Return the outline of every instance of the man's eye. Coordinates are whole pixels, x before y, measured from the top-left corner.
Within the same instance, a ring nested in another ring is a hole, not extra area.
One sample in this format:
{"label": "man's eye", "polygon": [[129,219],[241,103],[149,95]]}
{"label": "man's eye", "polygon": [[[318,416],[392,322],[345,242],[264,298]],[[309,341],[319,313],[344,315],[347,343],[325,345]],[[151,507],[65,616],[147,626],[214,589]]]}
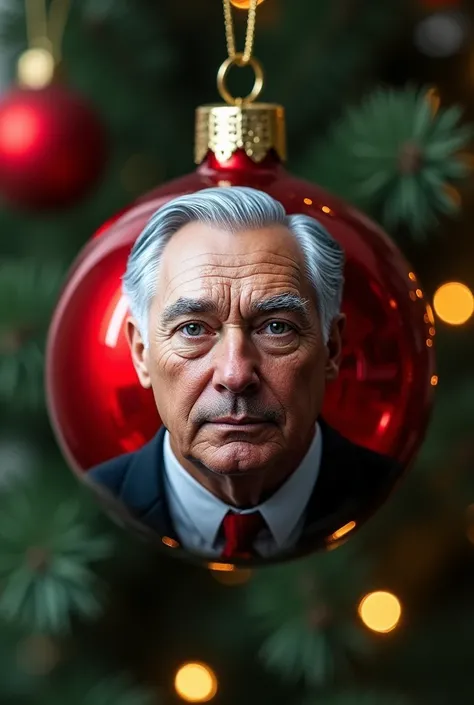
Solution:
{"label": "man's eye", "polygon": [[203,334],[204,330],[204,325],[197,323],[188,323],[183,326],[178,330],[183,333],[184,333],[185,337],[198,337]]}
{"label": "man's eye", "polygon": [[264,330],[270,329],[269,330],[270,333],[276,335],[282,335],[291,331],[294,328],[287,323],[280,321],[273,321],[268,323]]}

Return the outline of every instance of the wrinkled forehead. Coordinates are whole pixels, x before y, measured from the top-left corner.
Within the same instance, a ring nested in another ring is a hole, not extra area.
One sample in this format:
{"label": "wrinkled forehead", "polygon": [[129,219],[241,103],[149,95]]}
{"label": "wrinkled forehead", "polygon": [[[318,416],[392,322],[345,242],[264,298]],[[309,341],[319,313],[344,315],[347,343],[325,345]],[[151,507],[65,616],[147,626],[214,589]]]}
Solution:
{"label": "wrinkled forehead", "polygon": [[304,258],[298,242],[292,233],[285,227],[280,225],[251,230],[231,232],[201,223],[190,223],[174,234],[165,247],[161,260],[158,284],[161,296],[168,296],[179,287],[189,288],[190,284],[211,285],[217,280],[235,285],[252,286],[264,281],[273,282],[281,281],[282,285],[298,289],[307,288]]}

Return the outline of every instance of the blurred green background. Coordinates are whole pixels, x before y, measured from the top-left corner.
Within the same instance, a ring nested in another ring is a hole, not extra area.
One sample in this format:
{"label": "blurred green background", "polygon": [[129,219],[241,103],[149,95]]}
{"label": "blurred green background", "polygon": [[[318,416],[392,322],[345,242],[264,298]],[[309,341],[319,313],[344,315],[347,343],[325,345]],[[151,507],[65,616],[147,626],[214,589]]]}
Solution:
{"label": "blurred green background", "polygon": [[[396,494],[367,526],[341,548],[291,564],[254,573],[208,571],[164,557],[111,524],[73,478],[56,445],[46,413],[42,377],[45,334],[63,275],[85,242],[110,217],[152,187],[193,169],[194,108],[218,100],[214,77],[226,53],[221,0],[76,0],[72,5],[64,37],[63,68],[69,85],[89,99],[108,133],[109,158],[105,172],[86,197],[66,209],[29,211],[2,198],[0,217],[0,704],[5,705],[169,705],[191,699],[225,705],[402,705],[469,705],[474,702],[474,337],[473,318],[454,302],[442,318],[434,296],[444,282],[460,282],[474,291],[473,180],[470,169],[474,104],[474,7],[458,0],[265,0],[258,9],[255,53],[267,69],[264,99],[286,107],[290,170],[342,196],[382,224],[412,264],[435,311],[439,384],[431,424],[416,464]],[[19,0],[2,0],[0,7],[1,107],[15,81],[17,61],[27,47],[25,4]],[[182,694],[177,693],[175,674],[190,661],[205,664],[209,680],[202,687],[190,671],[181,670]],[[239,47],[243,46],[246,12],[235,11]],[[391,594],[401,612],[391,617],[392,602],[377,594],[360,608],[363,598],[380,591]],[[463,322],[453,325],[442,319],[457,314]]]}

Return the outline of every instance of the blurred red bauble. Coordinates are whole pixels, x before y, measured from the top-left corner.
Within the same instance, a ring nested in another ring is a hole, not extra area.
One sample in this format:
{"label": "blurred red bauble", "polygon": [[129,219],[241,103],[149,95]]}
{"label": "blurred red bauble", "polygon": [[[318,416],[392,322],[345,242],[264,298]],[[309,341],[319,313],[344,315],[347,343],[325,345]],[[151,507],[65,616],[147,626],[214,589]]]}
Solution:
{"label": "blurred red bauble", "polygon": [[102,172],[106,157],[106,140],[104,128],[92,107],[81,97],[62,85],[53,84],[41,89],[15,88],[5,94],[0,101],[0,196],[15,206],[31,210],[53,209],[72,205],[84,196],[94,186]]}
{"label": "blurred red bauble", "polygon": [[[368,218],[315,185],[296,178],[283,168],[284,142],[282,109],[258,103],[244,108],[221,107],[219,130],[215,126],[215,106],[198,119],[196,159],[199,165],[196,171],[148,193],[98,237],[93,237],[79,255],[70,272],[52,320],[47,344],[46,381],[49,412],[58,441],[71,466],[79,471],[126,452],[136,450],[154,435],[160,424],[151,390],[144,390],[138,382],[124,334],[127,304],[121,293],[121,279],[131,247],[153,213],[171,198],[208,187],[245,185],[264,190],[283,203],[288,213],[305,213],[318,219],[343,246],[346,253],[346,281],[343,308],[348,318],[339,380],[328,385],[323,412],[325,420],[354,442],[398,458],[406,465],[414,456],[423,438],[429,416],[435,379],[432,340],[434,333],[432,313],[412,270],[391,240]],[[246,134],[239,144],[234,111],[242,111],[239,123]],[[227,144],[223,137],[223,124],[228,124]]]}

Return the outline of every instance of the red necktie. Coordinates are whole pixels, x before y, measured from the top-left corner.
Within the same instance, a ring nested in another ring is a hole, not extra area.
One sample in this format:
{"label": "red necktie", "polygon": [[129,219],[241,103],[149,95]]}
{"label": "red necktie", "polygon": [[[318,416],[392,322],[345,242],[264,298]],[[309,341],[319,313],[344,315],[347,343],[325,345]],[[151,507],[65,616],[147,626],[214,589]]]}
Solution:
{"label": "red necktie", "polygon": [[250,558],[256,555],[253,546],[254,541],[259,532],[266,526],[265,520],[259,511],[247,514],[238,514],[230,511],[225,517],[222,524],[225,538],[225,546],[221,557],[228,559],[239,558]]}

